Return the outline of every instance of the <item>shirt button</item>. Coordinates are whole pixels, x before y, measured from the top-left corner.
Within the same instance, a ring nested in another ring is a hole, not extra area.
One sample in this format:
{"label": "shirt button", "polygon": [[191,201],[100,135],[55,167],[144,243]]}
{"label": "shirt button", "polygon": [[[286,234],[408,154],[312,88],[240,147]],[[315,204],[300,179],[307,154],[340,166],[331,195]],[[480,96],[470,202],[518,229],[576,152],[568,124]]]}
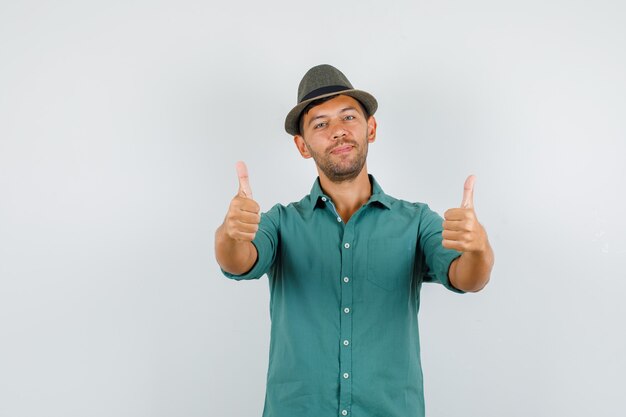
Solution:
{"label": "shirt button", "polygon": [[344,277],[343,279],[345,283],[348,283],[349,282],[349,278],[348,277]]}
{"label": "shirt button", "polygon": [[348,414],[347,410],[342,410],[341,414],[344,416],[346,416]]}
{"label": "shirt button", "polygon": [[348,340],[344,340],[343,342],[344,346],[348,346],[349,345],[349,341]]}
{"label": "shirt button", "polygon": [[338,222],[342,222],[341,216],[340,218],[338,215],[337,220]]}
{"label": "shirt button", "polygon": [[327,199],[326,197],[322,197],[321,199],[324,203],[325,201],[326,203]]}
{"label": "shirt button", "polygon": [[343,376],[344,379],[348,379],[349,378],[349,374],[348,373],[344,373]]}
{"label": "shirt button", "polygon": [[349,243],[345,243],[344,246],[346,249],[350,248],[350,244]]}
{"label": "shirt button", "polygon": [[345,309],[344,307],[344,313],[346,313],[346,314],[350,312],[350,309],[346,307]]}

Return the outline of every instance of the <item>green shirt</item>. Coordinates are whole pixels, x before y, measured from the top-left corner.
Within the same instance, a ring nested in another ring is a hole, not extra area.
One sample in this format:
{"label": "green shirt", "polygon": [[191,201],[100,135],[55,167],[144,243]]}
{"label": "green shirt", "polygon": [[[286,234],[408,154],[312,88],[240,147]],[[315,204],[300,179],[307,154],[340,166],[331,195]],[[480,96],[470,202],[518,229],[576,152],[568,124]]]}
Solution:
{"label": "green shirt", "polygon": [[423,282],[437,282],[456,292],[462,292],[451,285],[448,278],[449,264],[462,253],[442,247],[442,218],[425,204],[402,201],[385,194],[371,175],[372,197],[345,224],[338,215],[329,196],[324,193],[317,179],[308,197],[287,206],[278,204],[262,215],[259,229],[253,242],[258,251],[258,260],[248,273],[236,276],[223,271],[227,277],[238,280],[259,278],[268,273],[270,294],[271,336],[265,401],[263,417],[424,417],[423,387],[417,315],[420,302],[420,289]]}

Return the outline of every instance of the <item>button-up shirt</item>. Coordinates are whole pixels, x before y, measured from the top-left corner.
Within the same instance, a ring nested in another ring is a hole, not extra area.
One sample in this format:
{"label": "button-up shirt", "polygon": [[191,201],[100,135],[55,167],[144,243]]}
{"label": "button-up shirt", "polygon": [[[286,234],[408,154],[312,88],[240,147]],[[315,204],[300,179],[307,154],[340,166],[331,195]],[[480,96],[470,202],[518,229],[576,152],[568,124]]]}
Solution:
{"label": "button-up shirt", "polygon": [[223,274],[235,280],[256,279],[266,274],[269,278],[271,331],[269,361],[263,417],[424,417],[424,399],[417,314],[420,302],[420,289],[423,282],[438,282],[454,292],[463,292],[450,285],[448,274],[450,263],[462,253],[442,247],[442,218],[423,203],[410,203],[385,194],[371,174],[372,196],[345,224],[338,214],[330,197],[324,193],[317,178],[309,194],[298,202],[285,206],[278,204],[262,215],[259,229],[253,242],[258,252],[257,261],[250,271],[242,275]]}

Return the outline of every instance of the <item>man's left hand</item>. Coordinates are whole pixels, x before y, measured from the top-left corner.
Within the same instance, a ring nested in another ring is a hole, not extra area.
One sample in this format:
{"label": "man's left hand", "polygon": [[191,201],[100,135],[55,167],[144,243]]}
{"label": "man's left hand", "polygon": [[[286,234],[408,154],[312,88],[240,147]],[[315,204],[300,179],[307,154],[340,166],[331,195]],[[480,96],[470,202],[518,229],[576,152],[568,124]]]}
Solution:
{"label": "man's left hand", "polygon": [[485,252],[489,247],[486,231],[478,221],[474,210],[473,197],[473,189],[476,176],[470,175],[466,180],[464,186],[463,199],[461,204],[461,208],[454,208],[447,210],[444,214],[443,230],[442,235],[443,239],[442,244],[445,248],[454,249],[463,252]]}

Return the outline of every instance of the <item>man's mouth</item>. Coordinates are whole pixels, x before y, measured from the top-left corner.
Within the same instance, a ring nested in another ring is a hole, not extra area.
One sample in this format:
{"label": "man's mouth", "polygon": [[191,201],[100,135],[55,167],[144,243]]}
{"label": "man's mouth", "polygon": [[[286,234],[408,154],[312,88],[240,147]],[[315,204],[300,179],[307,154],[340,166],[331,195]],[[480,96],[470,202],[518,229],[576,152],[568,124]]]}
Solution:
{"label": "man's mouth", "polygon": [[346,153],[351,151],[353,147],[353,145],[345,144],[347,145],[341,145],[334,148],[331,151],[332,154],[341,154]]}

